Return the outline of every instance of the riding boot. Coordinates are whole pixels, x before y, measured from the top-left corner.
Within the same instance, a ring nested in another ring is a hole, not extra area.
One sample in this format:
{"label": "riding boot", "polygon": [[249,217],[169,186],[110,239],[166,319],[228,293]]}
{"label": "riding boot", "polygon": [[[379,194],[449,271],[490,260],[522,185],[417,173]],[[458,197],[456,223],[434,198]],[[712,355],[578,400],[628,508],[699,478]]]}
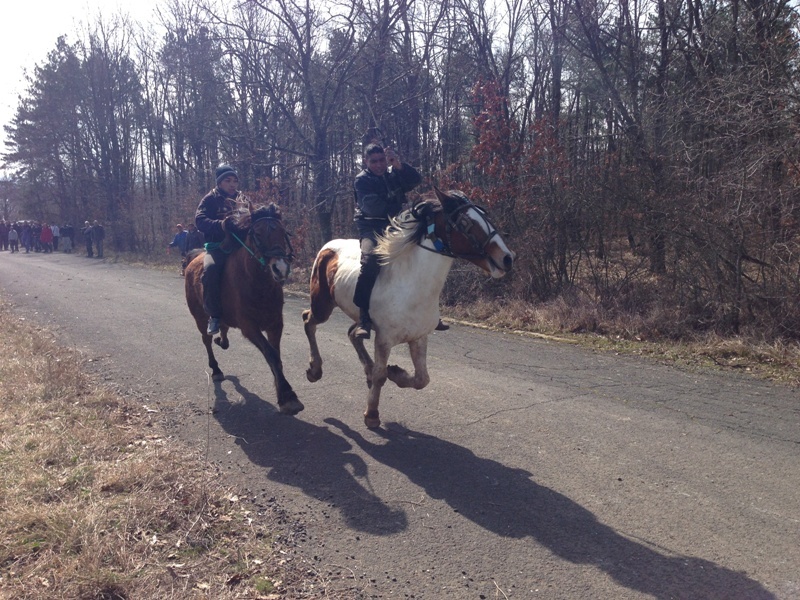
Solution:
{"label": "riding boot", "polygon": [[369,339],[371,335],[372,322],[369,313],[367,309],[361,308],[360,313],[359,323],[353,333],[354,337],[358,339]]}

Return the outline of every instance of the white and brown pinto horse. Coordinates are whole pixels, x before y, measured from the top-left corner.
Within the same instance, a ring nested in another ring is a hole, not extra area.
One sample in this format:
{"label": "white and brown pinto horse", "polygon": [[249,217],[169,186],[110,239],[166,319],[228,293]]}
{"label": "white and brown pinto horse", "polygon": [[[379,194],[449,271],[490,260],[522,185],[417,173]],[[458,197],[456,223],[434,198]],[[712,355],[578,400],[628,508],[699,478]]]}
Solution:
{"label": "white and brown pinto horse", "polygon": [[[311,353],[307,377],[312,383],[322,377],[322,362],[316,339],[316,326],[327,321],[336,305],[354,321],[349,331],[349,337],[364,367],[369,388],[367,407],[364,417],[366,426],[372,428],[380,426],[378,405],[381,390],[387,378],[401,387],[423,388],[430,382],[426,363],[427,337],[439,322],[439,297],[454,259],[461,258],[473,263],[497,279],[511,270],[515,257],[489,219],[485,211],[472,203],[459,191],[442,192],[435,188],[436,197],[424,200],[398,216],[380,240],[376,250],[383,264],[371,296],[370,311],[375,336],[373,361],[364,345],[364,340],[355,338],[353,332],[359,317],[359,308],[353,304],[354,291],[360,271],[360,248],[358,240],[332,240],[318,252],[311,274],[311,308],[302,313]],[[414,368],[413,376],[398,366],[388,364],[391,348],[403,343],[408,343]]]}

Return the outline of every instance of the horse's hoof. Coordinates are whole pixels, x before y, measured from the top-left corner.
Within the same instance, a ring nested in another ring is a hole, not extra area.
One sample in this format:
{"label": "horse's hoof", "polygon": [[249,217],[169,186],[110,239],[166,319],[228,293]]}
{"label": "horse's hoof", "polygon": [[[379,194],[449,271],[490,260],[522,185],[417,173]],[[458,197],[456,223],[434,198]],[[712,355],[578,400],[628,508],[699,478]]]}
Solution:
{"label": "horse's hoof", "polygon": [[216,373],[212,374],[212,381],[217,382],[219,382],[224,381],[225,377],[223,373],[221,371]]}
{"label": "horse's hoof", "polygon": [[307,378],[312,383],[317,381],[321,379],[322,375],[322,370],[319,368],[309,367],[306,372]]}
{"label": "horse's hoof", "polygon": [[279,405],[279,410],[281,414],[290,415],[295,415],[304,410],[304,406],[297,398],[287,401]]}
{"label": "horse's hoof", "polygon": [[403,377],[407,376],[407,372],[402,368],[396,365],[389,365],[387,368],[387,378],[391,381],[395,383]]}
{"label": "horse's hoof", "polygon": [[373,414],[368,412],[364,414],[364,422],[366,426],[371,429],[375,429],[380,427],[381,422],[379,417],[377,411]]}

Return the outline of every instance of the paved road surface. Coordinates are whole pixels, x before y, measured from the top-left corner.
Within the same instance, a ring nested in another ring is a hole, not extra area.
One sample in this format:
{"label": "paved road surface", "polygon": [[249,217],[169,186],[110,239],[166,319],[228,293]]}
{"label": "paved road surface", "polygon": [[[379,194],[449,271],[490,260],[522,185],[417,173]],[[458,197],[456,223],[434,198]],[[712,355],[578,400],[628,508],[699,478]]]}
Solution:
{"label": "paved road surface", "polygon": [[[163,413],[173,431],[198,449],[208,447],[209,457],[260,506],[279,505],[306,527],[297,540],[301,554],[329,579],[330,589],[349,589],[353,598],[482,599],[800,599],[800,395],[797,391],[732,375],[700,374],[549,341],[458,326],[433,336],[428,350],[432,383],[422,392],[385,387],[380,409],[385,428],[373,432],[363,427],[365,385],[340,312],[318,331],[326,375],[315,385],[306,381],[307,348],[299,316],[306,303],[303,298],[288,297],[282,352],[287,374],[307,409],[295,418],[278,415],[269,370],[256,351],[234,331],[231,350],[217,355],[229,379],[216,387],[207,383],[205,353],[183,301],[182,279],[177,275],[112,264],[75,255],[0,254],[0,290],[26,316],[57,330],[63,340],[84,350],[99,374]],[[407,353],[396,350],[395,361],[408,365]]]}

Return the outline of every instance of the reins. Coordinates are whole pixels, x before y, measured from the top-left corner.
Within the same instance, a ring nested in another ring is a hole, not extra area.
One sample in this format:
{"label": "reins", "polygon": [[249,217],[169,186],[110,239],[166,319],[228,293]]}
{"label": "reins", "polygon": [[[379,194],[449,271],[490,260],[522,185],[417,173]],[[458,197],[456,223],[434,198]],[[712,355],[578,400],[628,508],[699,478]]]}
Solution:
{"label": "reins", "polygon": [[266,220],[275,226],[281,225],[285,242],[288,249],[288,253],[282,248],[276,246],[268,250],[263,247],[258,237],[254,235],[254,243],[258,251],[261,256],[256,256],[255,252],[241,239],[233,232],[229,232],[232,236],[261,266],[263,270],[267,270],[267,266],[266,257],[284,258],[290,264],[293,260],[294,256],[289,234],[282,226],[282,222],[278,219],[271,217],[261,217],[250,223],[249,233],[253,231],[253,227],[257,222]]}

